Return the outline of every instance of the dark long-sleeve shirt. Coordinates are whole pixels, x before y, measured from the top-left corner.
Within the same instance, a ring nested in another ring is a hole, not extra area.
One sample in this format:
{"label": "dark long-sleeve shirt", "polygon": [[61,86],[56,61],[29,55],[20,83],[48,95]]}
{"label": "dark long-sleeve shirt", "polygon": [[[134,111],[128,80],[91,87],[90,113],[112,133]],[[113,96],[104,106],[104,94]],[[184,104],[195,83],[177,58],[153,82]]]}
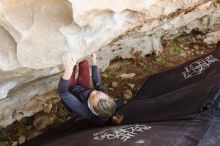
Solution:
{"label": "dark long-sleeve shirt", "polygon": [[[101,80],[98,67],[95,65],[93,66],[92,67],[92,80],[94,88],[94,89],[84,87],[76,85],[71,91],[68,90],[69,86],[69,80],[64,80],[61,76],[58,86],[58,92],[61,98],[64,103],[68,108],[71,112],[75,112],[76,113],[80,116],[91,121],[92,122],[99,125],[103,125],[109,123],[110,119],[111,118],[104,118],[97,116],[89,109],[88,104],[88,99],[90,95],[91,91],[95,90],[93,89],[106,93],[106,90],[102,87],[101,82]],[[117,104],[116,102],[117,107],[121,106],[122,102],[118,102]]]}

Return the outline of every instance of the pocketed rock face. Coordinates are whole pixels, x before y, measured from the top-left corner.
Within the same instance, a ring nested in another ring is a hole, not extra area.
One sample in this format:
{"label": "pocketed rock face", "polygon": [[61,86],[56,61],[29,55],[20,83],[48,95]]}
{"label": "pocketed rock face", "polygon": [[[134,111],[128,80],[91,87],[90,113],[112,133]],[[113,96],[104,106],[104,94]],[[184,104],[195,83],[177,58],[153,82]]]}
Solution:
{"label": "pocketed rock face", "polygon": [[207,43],[217,43],[220,38],[220,5],[218,1],[206,0],[141,0],[137,1],[133,0],[120,0],[116,1],[108,0],[68,0],[1,0],[0,3],[0,100],[0,125],[5,126],[15,121],[18,116],[14,115],[30,116],[37,112],[36,106],[32,111],[30,108],[24,108],[33,97],[35,99],[40,98],[46,93],[57,88],[57,84],[63,69],[60,66],[60,57],[64,51],[69,50],[77,60],[81,60],[94,52],[98,52],[98,64],[103,70],[107,67],[110,61],[116,57],[130,58],[137,52],[142,52],[142,56],[154,52],[159,52],[163,50],[161,40],[165,40],[172,39],[184,33],[190,33],[193,29],[208,34],[204,40]]}

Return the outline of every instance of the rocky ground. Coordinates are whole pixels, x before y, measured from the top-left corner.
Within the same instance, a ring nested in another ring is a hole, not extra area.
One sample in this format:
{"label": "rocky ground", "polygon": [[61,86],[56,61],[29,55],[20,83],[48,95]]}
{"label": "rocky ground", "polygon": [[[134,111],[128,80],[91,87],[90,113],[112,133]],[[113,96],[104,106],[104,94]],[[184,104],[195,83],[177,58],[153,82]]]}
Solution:
{"label": "rocky ground", "polygon": [[[109,67],[101,74],[104,86],[108,89],[110,95],[114,98],[123,98],[127,100],[134,97],[134,96],[143,83],[150,75],[170,69],[196,57],[206,54],[213,51],[216,47],[216,45],[207,45],[202,42],[204,38],[202,33],[197,32],[188,35],[184,35],[180,36],[173,40],[169,41],[163,41],[164,51],[160,54],[153,54],[145,56],[141,56],[141,52],[136,52],[134,59],[124,59],[118,58],[112,61]],[[55,98],[54,102],[50,102],[50,104],[45,103],[45,109],[31,117],[25,118],[15,122],[11,125],[5,128],[0,128],[0,146],[16,146],[46,131],[49,127],[53,127],[67,120],[72,116],[63,105],[56,91],[53,91],[47,94]]]}

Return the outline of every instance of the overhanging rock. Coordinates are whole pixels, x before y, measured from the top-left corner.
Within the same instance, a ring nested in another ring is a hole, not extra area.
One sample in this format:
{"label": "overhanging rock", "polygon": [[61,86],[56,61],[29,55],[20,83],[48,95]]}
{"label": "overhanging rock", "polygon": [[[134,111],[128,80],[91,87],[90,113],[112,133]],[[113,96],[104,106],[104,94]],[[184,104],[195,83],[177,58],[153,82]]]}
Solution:
{"label": "overhanging rock", "polygon": [[[189,27],[206,27],[213,27],[214,23],[218,23],[218,19],[219,13],[217,7],[213,5],[213,1],[195,0],[186,1],[156,0],[143,0],[139,1],[129,0],[127,1],[123,0],[117,1],[85,0],[80,1],[74,0],[53,0],[47,1],[41,0],[37,1],[31,0],[23,0],[19,1],[13,0],[0,1],[1,10],[0,12],[1,16],[0,21],[1,29],[0,33],[3,45],[9,44],[3,48],[9,52],[1,51],[1,56],[5,57],[0,59],[3,61],[0,65],[1,70],[10,70],[16,67],[25,67],[37,69],[43,69],[61,64],[59,59],[64,50],[71,50],[75,58],[81,59],[102,48],[110,43],[114,39],[137,27],[139,32],[146,32],[159,38],[158,40],[168,32],[175,29],[186,26],[196,20],[201,20],[200,23],[207,23],[205,24],[199,24],[199,22],[194,22],[194,26],[192,24],[184,31],[189,31],[194,28]],[[215,12],[212,24],[208,24],[203,18]],[[158,46],[145,49],[149,52],[160,49],[162,49]],[[158,30],[160,26],[161,31],[156,33],[152,30]]]}

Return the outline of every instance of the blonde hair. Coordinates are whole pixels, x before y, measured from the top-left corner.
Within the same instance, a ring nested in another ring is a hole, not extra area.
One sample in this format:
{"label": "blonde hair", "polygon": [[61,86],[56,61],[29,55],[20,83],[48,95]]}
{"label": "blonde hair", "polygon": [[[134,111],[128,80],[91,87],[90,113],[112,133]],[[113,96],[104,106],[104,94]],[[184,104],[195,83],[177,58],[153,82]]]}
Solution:
{"label": "blonde hair", "polygon": [[98,103],[98,114],[102,117],[109,117],[113,116],[113,113],[114,115],[116,109],[116,105],[114,100],[110,98],[111,99],[106,100],[108,99],[100,99]]}

